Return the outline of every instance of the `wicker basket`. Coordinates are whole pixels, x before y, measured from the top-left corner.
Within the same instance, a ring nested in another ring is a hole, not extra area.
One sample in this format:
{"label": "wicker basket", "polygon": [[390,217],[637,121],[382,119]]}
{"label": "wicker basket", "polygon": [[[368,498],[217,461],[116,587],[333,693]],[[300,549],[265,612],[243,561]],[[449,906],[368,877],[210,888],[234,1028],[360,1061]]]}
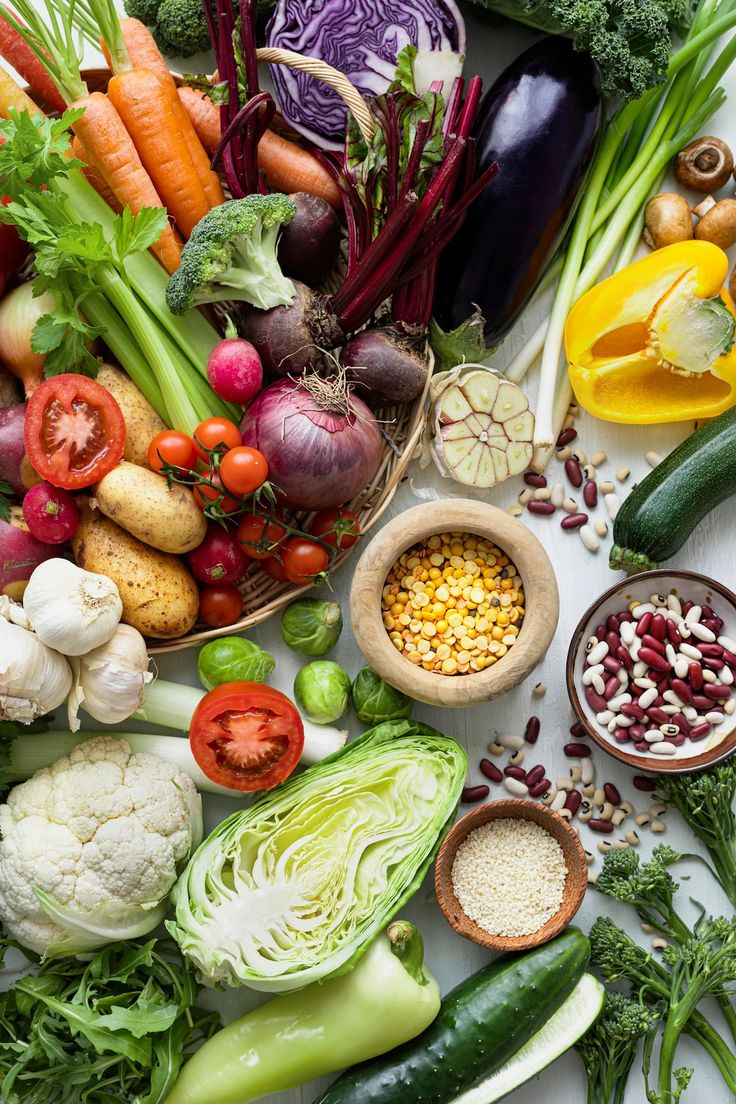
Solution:
{"label": "wicker basket", "polygon": [[[356,497],[344,505],[358,515],[362,534],[368,533],[377,523],[389,504],[421,439],[433,362],[432,353],[428,348],[428,374],[425,389],[414,403],[384,407],[375,411],[384,440],[379,468],[370,484]],[[170,641],[148,640],[150,653],[172,652],[201,644],[215,637],[244,631],[265,620],[292,600],[310,589],[272,580],[254,561],[239,586],[244,600],[244,614],[237,623],[221,628],[194,627],[187,635]],[[284,50],[261,47],[257,52],[260,63],[284,64],[308,73],[330,85],[346,103],[365,138],[369,141],[376,127],[364,99],[345,76],[324,62]],[[82,73],[91,91],[105,88],[110,75],[108,69],[89,69]],[[344,550],[335,559],[332,570],[340,568],[352,550]],[[297,514],[306,530],[313,514]],[[336,285],[341,274],[338,270],[329,285],[332,281]]]}

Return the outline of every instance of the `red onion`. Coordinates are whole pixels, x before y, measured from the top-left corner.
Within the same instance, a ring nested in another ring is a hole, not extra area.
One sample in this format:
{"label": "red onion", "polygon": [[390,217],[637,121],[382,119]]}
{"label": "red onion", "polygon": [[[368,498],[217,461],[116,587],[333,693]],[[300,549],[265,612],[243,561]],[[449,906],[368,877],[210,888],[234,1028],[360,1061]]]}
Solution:
{"label": "red onion", "polygon": [[349,392],[341,379],[324,380],[315,376],[307,376],[297,380],[289,378],[277,381],[265,389],[249,407],[241,423],[242,443],[257,448],[265,455],[269,466],[269,478],[278,489],[287,505],[300,509],[319,509],[342,505],[356,496],[373,478],[378,468],[381,454],[381,438],[375,418],[364,402]]}

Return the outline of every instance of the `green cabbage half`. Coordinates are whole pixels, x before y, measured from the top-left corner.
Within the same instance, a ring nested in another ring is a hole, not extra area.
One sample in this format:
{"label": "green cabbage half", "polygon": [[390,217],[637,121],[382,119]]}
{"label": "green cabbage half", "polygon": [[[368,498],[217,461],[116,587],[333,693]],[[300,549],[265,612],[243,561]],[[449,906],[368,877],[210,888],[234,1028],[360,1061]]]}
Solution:
{"label": "green cabbage half", "polygon": [[221,823],[194,855],[173,891],[177,918],[167,925],[184,953],[197,965],[206,983],[240,985],[271,992],[293,990],[333,974],[346,972],[419,886],[454,816],[466,773],[467,756],[459,744],[424,724],[401,720],[377,726],[339,752],[289,780]]}

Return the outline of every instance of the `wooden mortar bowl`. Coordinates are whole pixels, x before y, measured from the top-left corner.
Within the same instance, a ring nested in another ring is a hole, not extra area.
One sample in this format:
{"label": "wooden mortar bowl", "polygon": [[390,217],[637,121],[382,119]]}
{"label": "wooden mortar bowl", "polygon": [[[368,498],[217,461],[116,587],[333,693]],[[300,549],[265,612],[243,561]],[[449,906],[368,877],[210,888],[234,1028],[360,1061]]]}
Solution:
{"label": "wooden mortar bowl", "polygon": [[[402,513],[381,529],[368,544],[356,566],[350,594],[350,612],[353,631],[359,647],[367,662],[382,678],[414,699],[433,705],[449,707],[465,707],[494,699],[516,687],[529,675],[546,653],[555,632],[559,611],[559,597],[554,570],[541,544],[524,524],[494,506],[468,499],[449,499],[416,506]],[[492,540],[510,557],[522,579],[525,593],[525,616],[516,642],[502,659],[483,671],[451,676],[430,672],[416,666],[396,650],[382,622],[381,596],[387,575],[396,559],[417,542],[443,532],[466,532]]]}
{"label": "wooden mortar bowl", "polygon": [[[521,799],[501,799],[480,806],[469,812],[456,823],[445,839],[437,857],[435,868],[435,889],[439,905],[452,928],[463,937],[494,951],[513,952],[526,951],[549,941],[568,926],[579,909],[587,888],[587,860],[581,841],[566,820],[544,805]],[[458,848],[473,830],[494,819],[526,819],[537,823],[557,841],[562,849],[568,872],[561,905],[557,912],[537,931],[528,935],[512,937],[490,934],[468,917],[460,905],[454,892],[451,873]]]}

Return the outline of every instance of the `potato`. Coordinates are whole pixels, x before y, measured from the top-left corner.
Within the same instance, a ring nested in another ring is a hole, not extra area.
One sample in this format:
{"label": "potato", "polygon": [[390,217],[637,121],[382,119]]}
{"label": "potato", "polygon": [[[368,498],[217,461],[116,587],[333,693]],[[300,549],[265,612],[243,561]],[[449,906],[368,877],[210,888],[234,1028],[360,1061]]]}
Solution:
{"label": "potato", "polygon": [[206,535],[207,523],[202,510],[198,507],[190,488],[176,483],[169,487],[165,477],[148,469],[123,461],[109,472],[97,485],[95,493],[97,507],[108,517],[143,542],[160,551],[183,554],[197,547]]}
{"label": "potato", "polygon": [[149,467],[147,456],[148,445],[153,437],[167,428],[164,422],[138,388],[122,369],[103,363],[98,372],[97,381],[107,389],[117,401],[123,414],[126,426],[126,442],[123,456],[125,460],[143,467]]}
{"label": "potato", "polygon": [[86,570],[105,575],[117,584],[123,604],[122,620],[149,637],[164,639],[176,638],[188,632],[196,622],[198,611],[198,590],[195,582],[180,558],[150,548],[85,503],[81,507],[80,526],[71,544],[77,564]]}

